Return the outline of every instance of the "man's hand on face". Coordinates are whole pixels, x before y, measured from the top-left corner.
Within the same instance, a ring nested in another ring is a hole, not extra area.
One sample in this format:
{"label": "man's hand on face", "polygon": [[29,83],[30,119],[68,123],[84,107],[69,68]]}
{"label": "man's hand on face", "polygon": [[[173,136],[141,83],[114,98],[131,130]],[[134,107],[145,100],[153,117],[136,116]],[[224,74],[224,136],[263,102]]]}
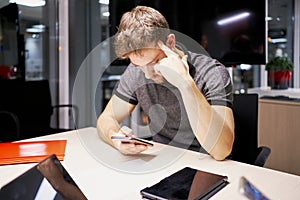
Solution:
{"label": "man's hand on face", "polygon": [[165,53],[166,57],[160,60],[154,67],[154,69],[162,75],[168,82],[177,87],[181,86],[186,80],[189,76],[189,68],[187,62],[187,55],[185,55],[181,57],[161,42],[159,42],[159,46],[164,53]]}

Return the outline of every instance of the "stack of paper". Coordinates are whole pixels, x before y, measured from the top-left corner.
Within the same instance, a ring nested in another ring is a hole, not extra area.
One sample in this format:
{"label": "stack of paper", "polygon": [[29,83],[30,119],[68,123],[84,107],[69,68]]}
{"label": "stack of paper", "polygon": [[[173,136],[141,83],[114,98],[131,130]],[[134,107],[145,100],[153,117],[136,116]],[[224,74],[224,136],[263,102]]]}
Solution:
{"label": "stack of paper", "polygon": [[39,141],[17,142],[10,142],[0,143],[0,165],[16,164],[25,163],[39,162],[51,155],[55,154],[59,160],[63,160],[65,154],[66,140],[52,140],[50,141]]}

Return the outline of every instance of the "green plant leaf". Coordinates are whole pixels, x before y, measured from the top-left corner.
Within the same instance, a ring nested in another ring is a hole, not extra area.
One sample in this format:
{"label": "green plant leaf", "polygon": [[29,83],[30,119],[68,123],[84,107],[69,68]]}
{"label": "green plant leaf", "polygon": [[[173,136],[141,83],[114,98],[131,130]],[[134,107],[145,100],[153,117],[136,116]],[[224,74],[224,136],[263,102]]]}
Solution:
{"label": "green plant leaf", "polygon": [[268,71],[292,71],[294,67],[293,63],[289,58],[284,56],[280,57],[277,57],[279,56],[273,58],[266,64],[266,68],[264,68]]}

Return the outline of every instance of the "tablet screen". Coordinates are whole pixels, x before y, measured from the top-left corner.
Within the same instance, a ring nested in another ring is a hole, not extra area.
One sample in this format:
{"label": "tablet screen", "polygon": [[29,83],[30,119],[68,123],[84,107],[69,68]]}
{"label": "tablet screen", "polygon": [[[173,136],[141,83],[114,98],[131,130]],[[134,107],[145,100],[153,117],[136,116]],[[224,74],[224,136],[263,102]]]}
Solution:
{"label": "tablet screen", "polygon": [[29,200],[47,200],[74,199],[85,200],[87,199],[68,173],[54,154],[47,158],[21,175],[4,186],[0,190],[0,199]]}
{"label": "tablet screen", "polygon": [[201,199],[207,199],[228,184],[226,176],[210,173],[187,167],[186,167],[171,175],[165,178],[156,184],[150,187],[144,188],[146,189],[141,190],[141,194],[144,198],[149,199],[158,199],[162,200],[169,199],[186,199],[190,200]]}

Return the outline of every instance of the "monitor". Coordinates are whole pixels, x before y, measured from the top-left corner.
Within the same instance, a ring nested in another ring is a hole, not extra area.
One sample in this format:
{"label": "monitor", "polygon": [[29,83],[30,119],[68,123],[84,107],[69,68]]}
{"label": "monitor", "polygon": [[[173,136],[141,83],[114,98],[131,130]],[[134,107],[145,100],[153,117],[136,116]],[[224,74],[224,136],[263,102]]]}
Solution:
{"label": "monitor", "polygon": [[174,0],[170,1],[162,0],[110,0],[109,11],[110,9],[110,32],[111,36],[115,34],[121,17],[123,13],[138,5],[145,5],[153,7],[162,13],[166,18],[171,29],[187,35],[202,45],[212,57],[222,62],[225,66],[229,66],[243,64],[266,64],[266,49],[267,43],[266,24],[266,1],[262,0],[211,0],[207,1],[191,0]]}

